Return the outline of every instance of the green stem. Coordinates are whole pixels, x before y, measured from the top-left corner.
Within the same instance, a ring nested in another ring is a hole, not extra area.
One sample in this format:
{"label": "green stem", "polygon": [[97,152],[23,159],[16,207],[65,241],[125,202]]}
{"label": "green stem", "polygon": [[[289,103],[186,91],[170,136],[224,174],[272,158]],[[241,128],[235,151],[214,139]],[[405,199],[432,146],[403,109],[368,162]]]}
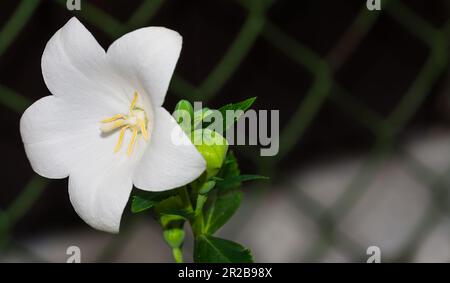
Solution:
{"label": "green stem", "polygon": [[193,209],[193,208],[190,197],[189,193],[186,186],[185,186],[179,189],[179,195],[185,207],[189,209]]}
{"label": "green stem", "polygon": [[179,248],[173,248],[172,251],[173,256],[176,263],[181,263],[185,262],[183,260],[183,253],[181,249]]}
{"label": "green stem", "polygon": [[204,226],[204,219],[203,212],[201,212],[195,216],[195,218],[191,224],[194,236],[199,236],[197,235],[203,234]]}

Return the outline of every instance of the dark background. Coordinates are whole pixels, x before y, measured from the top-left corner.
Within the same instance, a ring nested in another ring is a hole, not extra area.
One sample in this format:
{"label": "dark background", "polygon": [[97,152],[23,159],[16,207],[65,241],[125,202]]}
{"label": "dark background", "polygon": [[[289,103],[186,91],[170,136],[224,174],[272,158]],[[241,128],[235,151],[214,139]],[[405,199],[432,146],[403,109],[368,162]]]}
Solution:
{"label": "dark background", "polygon": [[[281,144],[279,157],[258,157],[256,148],[244,147],[235,149],[245,172],[271,175],[271,186],[275,186],[299,169],[306,168],[312,163],[342,156],[372,152],[378,141],[387,139],[394,150],[410,132],[426,131],[437,124],[447,128],[449,116],[449,77],[447,61],[449,31],[448,26],[450,1],[441,0],[382,1],[383,11],[365,12],[365,1],[352,0],[338,1],[317,0],[299,1],[280,0],[276,1],[230,1],[224,0],[162,1],[154,15],[146,21],[138,20],[123,28],[116,28],[103,18],[92,12],[92,7],[108,15],[120,23],[126,23],[132,14],[147,1],[82,1],[82,12],[69,12],[60,1],[44,0],[39,2],[11,42],[0,55],[0,81],[2,98],[0,102],[0,146],[2,150],[0,168],[0,209],[5,210],[15,201],[34,174],[25,156],[19,131],[19,120],[26,105],[50,94],[43,81],[40,66],[41,55],[49,38],[75,14],[94,35],[103,47],[107,48],[116,38],[132,29],[149,25],[165,26],[179,32],[183,37],[183,49],[176,70],[176,77],[166,98],[165,107],[171,110],[180,98],[205,100],[211,108],[257,95],[255,109],[280,109]],[[72,208],[67,195],[67,180],[53,180],[47,185],[8,232],[10,238],[19,239],[52,230],[84,226]],[[10,22],[16,9],[26,1],[2,1],[0,5],[0,29]],[[203,84],[225,58],[237,61],[231,71],[218,74],[219,83]],[[389,120],[398,108],[411,110],[392,132],[381,130],[396,123],[397,119]],[[421,72],[432,56],[434,47],[437,54],[425,71],[430,73],[421,85]],[[225,56],[237,39],[247,43],[237,44],[235,56]],[[247,25],[258,32],[241,35],[241,29]],[[398,105],[417,99],[417,105],[410,108]],[[325,91],[315,89],[316,79],[319,86],[330,85]],[[22,97],[17,101],[11,98],[11,92]],[[445,38],[436,37],[430,30],[439,32]],[[195,91],[184,86],[183,82],[195,87]],[[252,20],[248,19],[252,13],[257,14]]]}

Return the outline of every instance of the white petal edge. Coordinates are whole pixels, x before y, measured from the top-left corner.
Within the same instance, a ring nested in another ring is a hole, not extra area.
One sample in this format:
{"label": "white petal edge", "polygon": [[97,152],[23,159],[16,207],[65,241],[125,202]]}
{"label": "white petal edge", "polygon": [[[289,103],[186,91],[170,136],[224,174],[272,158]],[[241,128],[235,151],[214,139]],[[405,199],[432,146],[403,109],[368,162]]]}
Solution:
{"label": "white petal edge", "polygon": [[175,31],[162,27],[145,27],[126,34],[114,42],[107,50],[107,57],[114,70],[123,76],[134,85],[140,87],[139,91],[144,91],[151,101],[152,106],[156,108],[162,105],[172,76],[181,51],[182,43],[182,37]]}
{"label": "white petal edge", "polygon": [[[176,188],[187,184],[199,177],[203,173],[206,168],[206,163],[201,155],[170,114],[162,107],[156,109],[154,115],[155,123],[149,145],[135,171],[133,177],[133,183],[137,188],[148,191],[162,191]],[[172,137],[177,137],[181,140],[174,141]]]}
{"label": "white petal edge", "polygon": [[[132,180],[133,172],[143,152],[136,152],[130,157],[123,151],[116,154],[112,153],[112,146],[105,149],[104,145],[98,143],[91,147],[88,152],[84,153],[79,162],[71,166],[69,180],[69,194],[70,200],[77,214],[88,224],[96,229],[111,233],[115,233],[119,232],[121,217],[124,209],[128,201],[132,188]],[[139,148],[145,149],[144,144],[139,141]]]}
{"label": "white petal edge", "polygon": [[62,99],[51,95],[40,99],[31,105],[23,114],[20,121],[20,130],[26,153],[31,165],[35,172],[42,176],[49,178],[64,178],[68,176],[69,172],[69,165],[79,159],[79,155],[84,151],[86,147],[97,140],[99,136],[98,126],[102,112],[97,112],[93,110],[96,104],[90,104],[86,105],[81,101],[68,103]]}
{"label": "white petal edge", "polygon": [[43,53],[41,63],[43,77],[46,84],[51,93],[56,96],[68,99],[79,99],[80,96],[89,99],[97,99],[101,98],[106,99],[119,103],[129,104],[127,96],[123,95],[123,89],[117,79],[106,58],[106,52],[98,43],[94,37],[79,20],[73,17],[60,29],[56,32],[48,42]]}

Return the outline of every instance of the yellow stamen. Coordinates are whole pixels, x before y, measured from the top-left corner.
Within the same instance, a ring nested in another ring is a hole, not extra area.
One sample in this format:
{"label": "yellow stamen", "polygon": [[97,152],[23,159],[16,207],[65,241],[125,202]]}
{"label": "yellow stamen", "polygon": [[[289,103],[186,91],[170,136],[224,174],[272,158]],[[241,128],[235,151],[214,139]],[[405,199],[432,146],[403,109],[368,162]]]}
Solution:
{"label": "yellow stamen", "polygon": [[138,132],[138,130],[135,126],[133,129],[132,137],[130,143],[128,147],[127,154],[129,157],[132,153],[134,148],[135,141],[136,143],[136,139]]}
{"label": "yellow stamen", "polygon": [[125,120],[115,120],[117,121],[109,122],[105,123],[100,127],[102,132],[106,133],[122,127],[122,126],[126,125]]}
{"label": "yellow stamen", "polygon": [[149,134],[147,130],[147,117],[145,112],[142,107],[137,107],[138,93],[136,90],[129,109],[129,114],[117,114],[109,118],[105,119],[100,122],[104,123],[99,127],[103,133],[107,133],[113,131],[120,128],[119,139],[115,146],[114,151],[116,154],[121,149],[125,134],[127,129],[132,130],[132,135],[127,151],[127,155],[129,156],[133,153],[136,141],[137,136],[140,132],[146,142],[149,138]]}
{"label": "yellow stamen", "polygon": [[116,153],[120,150],[124,137],[124,136],[126,129],[130,127],[128,124],[127,126],[126,126],[122,128],[121,128],[119,136],[119,139],[115,147],[114,152]]}
{"label": "yellow stamen", "polygon": [[142,121],[138,124],[140,124],[140,129],[143,136],[146,141],[147,141],[149,137],[148,134],[145,123],[146,122]]}
{"label": "yellow stamen", "polygon": [[134,93],[134,96],[130,106],[130,113],[133,109],[134,110],[138,97],[138,93],[136,90]]}
{"label": "yellow stamen", "polygon": [[101,121],[102,123],[106,123],[114,121],[120,119],[125,119],[125,116],[122,114],[117,114],[109,118],[105,119]]}

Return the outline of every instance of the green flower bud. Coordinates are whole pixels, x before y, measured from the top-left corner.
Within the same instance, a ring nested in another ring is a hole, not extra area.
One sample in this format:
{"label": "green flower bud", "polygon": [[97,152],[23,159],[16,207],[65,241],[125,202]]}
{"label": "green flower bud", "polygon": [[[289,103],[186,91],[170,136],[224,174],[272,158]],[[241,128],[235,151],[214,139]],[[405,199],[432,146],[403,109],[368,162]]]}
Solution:
{"label": "green flower bud", "polygon": [[206,194],[210,191],[215,187],[216,183],[215,181],[208,181],[204,183],[203,184],[200,188],[198,192],[200,194]]}
{"label": "green flower bud", "polygon": [[182,244],[184,240],[185,234],[184,230],[182,229],[178,229],[174,228],[176,229],[165,230],[163,234],[164,236],[165,241],[167,242],[172,249],[179,248]]}
{"label": "green flower bud", "polygon": [[193,126],[193,130],[197,129],[198,128],[202,128],[202,123],[204,119],[211,115],[212,115],[213,111],[206,107],[196,111],[194,113]]}
{"label": "green flower bud", "polygon": [[215,132],[208,129],[201,129],[195,130],[192,134],[192,140],[198,151],[201,153],[207,164],[206,174],[208,179],[214,176],[219,172],[226,157],[227,152],[228,148],[228,143],[225,138],[221,135]]}
{"label": "green flower bud", "polygon": [[186,134],[190,134],[193,128],[192,128],[194,116],[194,112],[192,104],[189,101],[185,100],[180,100],[177,104],[174,111],[172,115],[183,130]]}

